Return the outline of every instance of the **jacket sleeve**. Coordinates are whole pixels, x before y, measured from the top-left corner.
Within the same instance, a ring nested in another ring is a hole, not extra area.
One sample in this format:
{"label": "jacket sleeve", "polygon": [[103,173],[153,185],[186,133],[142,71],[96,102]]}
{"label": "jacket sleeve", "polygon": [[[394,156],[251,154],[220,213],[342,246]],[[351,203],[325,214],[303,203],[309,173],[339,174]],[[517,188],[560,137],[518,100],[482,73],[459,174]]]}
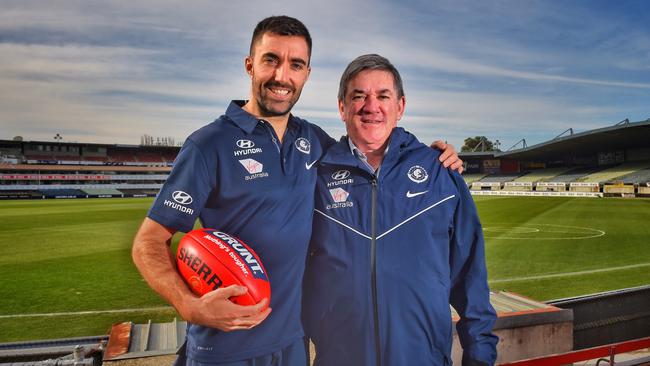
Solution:
{"label": "jacket sleeve", "polygon": [[493,365],[496,360],[496,346],[499,338],[491,332],[496,318],[496,314],[489,301],[489,288],[487,282],[487,274],[484,245],[482,230],[477,211],[470,193],[464,181],[457,172],[450,172],[459,195],[451,229],[450,266],[451,285],[450,302],[461,317],[457,324],[457,331],[463,350],[463,365]]}

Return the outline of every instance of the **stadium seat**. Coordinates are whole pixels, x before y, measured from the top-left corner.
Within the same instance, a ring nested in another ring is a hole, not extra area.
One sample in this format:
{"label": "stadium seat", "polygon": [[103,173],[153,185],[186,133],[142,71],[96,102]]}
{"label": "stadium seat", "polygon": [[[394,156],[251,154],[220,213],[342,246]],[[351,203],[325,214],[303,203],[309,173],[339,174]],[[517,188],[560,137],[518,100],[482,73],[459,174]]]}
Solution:
{"label": "stadium seat", "polygon": [[526,174],[522,176],[515,179],[514,182],[532,182],[549,181],[556,180],[553,178],[570,170],[570,168],[562,167],[560,168],[551,168],[541,169],[530,171]]}
{"label": "stadium seat", "polygon": [[644,161],[646,162],[631,162],[622,164],[599,171],[600,172],[593,173],[579,179],[579,181],[590,182],[604,183],[605,182],[615,181],[619,177],[625,176],[633,173],[636,171],[642,170],[650,167],[650,162]]}

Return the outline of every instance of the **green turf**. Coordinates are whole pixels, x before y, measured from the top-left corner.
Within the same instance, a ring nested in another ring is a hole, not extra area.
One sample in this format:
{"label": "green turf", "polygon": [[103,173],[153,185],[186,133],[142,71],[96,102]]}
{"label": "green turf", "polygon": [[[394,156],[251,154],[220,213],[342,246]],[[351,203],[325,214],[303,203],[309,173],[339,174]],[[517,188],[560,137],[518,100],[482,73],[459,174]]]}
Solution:
{"label": "green turf", "polygon": [[[132,238],[153,199],[83,199],[70,200],[0,201],[0,244],[5,255],[0,257],[0,277],[2,281],[0,292],[0,315],[17,314],[70,312],[151,307],[166,305],[144,282],[132,263],[130,253]],[[130,314],[111,314],[107,315],[21,318],[0,318],[0,342],[19,340],[102,334],[115,322],[137,319]],[[154,312],[148,316],[162,320],[174,318],[172,310],[159,314]],[[142,315],[138,319],[145,319],[148,315]]]}
{"label": "green turf", "polygon": [[[126,321],[144,322],[148,319],[165,321],[177,316],[172,309],[143,312],[63,316],[7,318],[2,315],[70,312],[157,307],[166,305],[143,281],[130,260],[131,240],[153,199],[125,199],[107,199],[0,201],[0,242],[4,255],[0,257],[0,342],[104,334],[112,323]],[[489,277],[493,290],[506,289],[540,300],[560,298],[646,284],[650,283],[650,200],[639,199],[556,198],[552,197],[477,197],[476,201],[485,231]],[[604,272],[591,272],[606,268],[630,266],[630,268]]]}
{"label": "green turf", "polygon": [[17,318],[0,320],[2,328],[2,342],[26,340],[48,339],[103,335],[108,334],[113,323],[130,322],[142,324],[150,320],[154,322],[167,322],[177,316],[173,308],[167,310],[153,311],[137,311],[126,313],[111,314],[69,315],[50,317]]}
{"label": "green turf", "polygon": [[[641,199],[536,197],[475,197],[486,238],[486,254],[492,290],[509,290],[540,300],[547,300],[641,285],[650,283],[650,200]],[[609,268],[631,266],[631,268],[589,273]],[[529,278],[546,275],[555,275],[549,278]]]}

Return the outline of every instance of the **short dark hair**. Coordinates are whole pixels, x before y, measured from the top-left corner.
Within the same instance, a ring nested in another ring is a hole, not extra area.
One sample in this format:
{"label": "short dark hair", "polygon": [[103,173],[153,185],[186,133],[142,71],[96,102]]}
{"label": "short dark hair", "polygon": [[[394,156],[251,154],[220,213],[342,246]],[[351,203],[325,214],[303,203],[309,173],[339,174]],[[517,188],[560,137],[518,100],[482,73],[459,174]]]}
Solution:
{"label": "short dark hair", "polygon": [[308,55],[311,59],[312,40],[309,31],[303,23],[297,19],[284,15],[282,16],[272,16],[264,19],[258,23],[254,30],[251,42],[249,52],[252,56],[254,44],[266,33],[271,33],[284,36],[300,36],[304,38],[308,46]]}
{"label": "short dark hair", "polygon": [[393,75],[394,83],[398,98],[402,98],[404,95],[403,85],[401,77],[398,71],[392,63],[386,58],[376,54],[367,54],[358,57],[347,66],[341,77],[338,94],[338,100],[343,101],[347,92],[348,83],[361,72],[367,70],[380,70],[389,72]]}

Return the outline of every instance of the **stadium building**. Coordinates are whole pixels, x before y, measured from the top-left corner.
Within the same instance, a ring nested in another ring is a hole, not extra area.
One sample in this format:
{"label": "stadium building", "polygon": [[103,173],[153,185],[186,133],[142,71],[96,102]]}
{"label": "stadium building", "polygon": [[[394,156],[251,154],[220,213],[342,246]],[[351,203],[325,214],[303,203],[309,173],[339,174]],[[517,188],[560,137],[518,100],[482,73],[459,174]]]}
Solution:
{"label": "stadium building", "polygon": [[[528,147],[523,139],[521,148],[504,151],[477,151],[459,153],[465,164],[464,177],[474,195],[530,195],[650,197],[650,119],[631,123],[627,119],[613,126],[577,133],[570,129],[551,140]],[[172,163],[180,148],[173,146],[152,146],[0,140],[0,199],[84,198],[97,197],[136,197],[155,196],[169,174]]]}
{"label": "stadium building", "polygon": [[163,146],[110,145],[101,144],[0,140],[0,199],[84,198],[109,197],[140,197],[155,196],[168,176],[173,161],[180,147]]}
{"label": "stadium building", "polygon": [[463,175],[474,195],[535,195],[594,196],[650,196],[650,119],[638,122],[629,122],[627,119],[613,126],[577,133],[570,129],[551,140],[531,146],[526,146],[524,139],[520,140],[524,147],[503,152],[485,151],[466,152],[459,154],[465,162],[466,171]]}

